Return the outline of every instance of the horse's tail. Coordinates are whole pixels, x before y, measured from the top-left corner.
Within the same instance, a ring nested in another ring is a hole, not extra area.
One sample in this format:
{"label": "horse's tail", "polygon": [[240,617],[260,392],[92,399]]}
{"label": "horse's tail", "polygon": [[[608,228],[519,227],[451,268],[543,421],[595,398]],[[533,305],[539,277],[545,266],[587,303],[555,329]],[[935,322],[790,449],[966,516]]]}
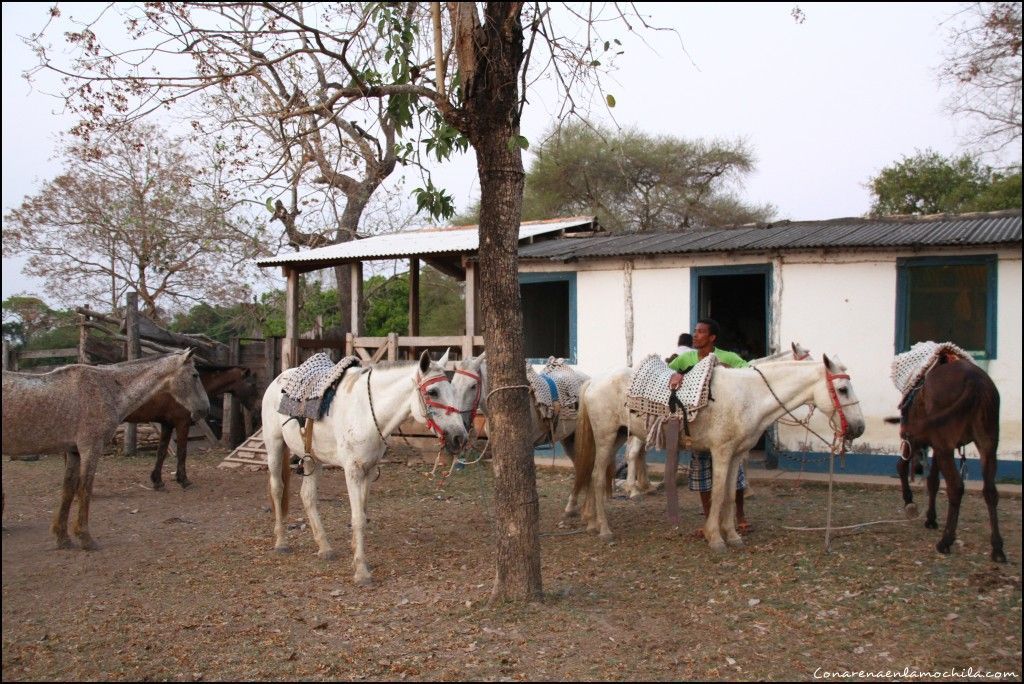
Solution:
{"label": "horse's tail", "polygon": [[580,398],[574,444],[574,456],[575,476],[573,492],[574,496],[590,485],[596,454],[594,435],[586,399],[585,390]]}

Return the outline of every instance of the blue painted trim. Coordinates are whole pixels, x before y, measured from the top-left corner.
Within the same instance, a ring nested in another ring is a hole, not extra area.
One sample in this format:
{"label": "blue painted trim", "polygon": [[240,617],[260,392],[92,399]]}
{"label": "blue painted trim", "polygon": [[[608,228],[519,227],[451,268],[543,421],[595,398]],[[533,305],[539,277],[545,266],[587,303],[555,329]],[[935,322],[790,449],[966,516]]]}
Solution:
{"label": "blue painted trim", "polygon": [[[840,459],[835,461],[835,472],[839,474],[856,475],[876,475],[896,477],[896,465],[900,457],[894,454],[878,454],[848,453],[845,458],[845,467],[840,467]],[[828,452],[802,452],[780,451],[776,453],[779,458],[779,469],[785,471],[801,471],[811,473],[828,473]],[[997,460],[996,481],[1009,480],[1022,481],[1022,461]],[[550,447],[536,449],[534,455],[542,464],[545,457],[567,457],[560,444],[556,444],[553,453]],[[967,458],[967,479],[975,481],[981,481],[980,460]],[[660,450],[649,450],[646,457],[649,463],[665,463],[665,452]],[[689,453],[681,450],[679,455],[680,465],[689,464]],[[615,456],[620,463],[625,457],[624,445]],[[760,463],[751,463],[746,467],[760,470]],[[807,462],[801,463],[805,457]]]}
{"label": "blue painted trim", "polygon": [[983,358],[990,359],[997,359],[997,320],[998,260],[997,254],[964,256],[897,258],[897,292],[894,349],[897,355],[910,349],[908,313],[910,290],[909,269],[917,267],[971,265],[984,265],[987,271],[986,316],[986,345]]}
{"label": "blue painted trim", "polygon": [[[518,273],[518,280],[520,285],[550,282],[567,282],[569,287],[569,354],[568,363],[577,364],[578,343],[577,330],[577,273],[573,272],[535,273]],[[547,358],[528,358],[527,361],[532,364],[542,364],[547,362]]]}

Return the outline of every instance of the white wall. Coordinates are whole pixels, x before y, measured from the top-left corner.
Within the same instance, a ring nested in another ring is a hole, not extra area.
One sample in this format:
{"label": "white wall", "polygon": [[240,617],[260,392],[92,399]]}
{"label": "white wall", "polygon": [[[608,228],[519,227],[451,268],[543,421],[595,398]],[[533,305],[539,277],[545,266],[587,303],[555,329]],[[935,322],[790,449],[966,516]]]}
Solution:
{"label": "white wall", "polygon": [[[765,256],[729,256],[661,257],[634,261],[632,280],[634,328],[633,361],[653,352],[665,357],[673,352],[678,334],[690,328],[690,267],[774,263],[771,324],[770,338],[785,346],[797,340],[819,360],[823,354],[837,355],[847,367],[866,422],[866,432],[854,445],[854,451],[894,454],[899,450],[898,427],[882,422],[885,417],[898,415],[899,395],[890,378],[895,336],[897,259],[907,252],[832,255],[818,252]],[[604,259],[568,265],[521,263],[522,272],[577,270],[577,303],[578,366],[593,376],[626,365],[624,282],[624,259]],[[987,369],[999,389],[1002,398],[1000,459],[1021,460],[1021,318],[1021,252],[1003,249],[998,263],[997,324],[997,358],[989,361]],[[826,448],[800,428],[780,427],[781,447],[797,451],[806,445],[816,452]],[[955,255],[990,254],[999,250],[974,248],[956,250]],[[913,252],[913,256],[951,255],[952,251]],[[823,420],[812,424],[822,435],[829,429]]]}

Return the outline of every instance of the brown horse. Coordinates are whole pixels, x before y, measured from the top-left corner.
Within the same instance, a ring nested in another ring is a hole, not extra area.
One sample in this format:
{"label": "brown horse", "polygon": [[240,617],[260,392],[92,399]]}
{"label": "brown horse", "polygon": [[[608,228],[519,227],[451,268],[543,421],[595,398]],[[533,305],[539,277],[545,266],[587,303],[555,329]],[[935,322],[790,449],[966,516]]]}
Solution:
{"label": "brown horse", "polygon": [[95,474],[101,454],[126,416],[158,392],[167,391],[196,418],[204,416],[210,407],[192,360],[192,350],[105,366],[71,365],[40,375],[3,371],[2,434],[2,453],[10,455],[65,452],[65,470],[61,501],[51,526],[59,548],[69,548],[68,519],[72,501],[78,497],[78,514],[73,529],[84,550],[98,548],[88,529],[89,512]]}
{"label": "brown horse", "polygon": [[[162,467],[169,450],[169,442],[173,429],[176,436],[176,448],[177,466],[175,479],[182,488],[188,488],[192,483],[187,476],[186,465],[188,434],[193,421],[190,411],[176,401],[169,392],[160,392],[130,414],[123,422],[134,423],[158,422],[162,428],[155,466],[150,476],[154,488],[160,490],[165,487],[162,477]],[[260,398],[250,369],[240,366],[219,366],[203,364],[197,366],[201,382],[208,397],[213,398],[231,391],[251,413],[257,410]]]}
{"label": "brown horse", "polygon": [[948,499],[947,519],[944,534],[936,546],[939,552],[948,554],[954,541],[964,487],[963,480],[954,463],[954,450],[973,441],[979,453],[983,482],[983,495],[988,508],[991,533],[991,560],[1006,563],[1002,539],[998,529],[997,512],[998,494],[994,482],[997,465],[996,457],[999,435],[999,416],[1000,396],[993,382],[981,368],[968,360],[956,360],[936,365],[926,376],[918,393],[905,413],[902,430],[905,441],[904,453],[897,466],[901,482],[907,517],[916,517],[917,513],[908,482],[910,469],[926,447],[932,447],[933,459],[928,478],[929,505],[925,522],[925,528],[937,529],[936,504],[940,469],[945,480]]}

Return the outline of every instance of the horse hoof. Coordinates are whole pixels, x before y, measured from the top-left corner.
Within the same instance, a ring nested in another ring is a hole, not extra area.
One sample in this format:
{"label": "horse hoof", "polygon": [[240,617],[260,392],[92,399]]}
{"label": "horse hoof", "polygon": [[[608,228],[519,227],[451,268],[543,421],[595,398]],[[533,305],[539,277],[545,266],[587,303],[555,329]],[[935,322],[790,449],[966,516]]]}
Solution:
{"label": "horse hoof", "polygon": [[948,555],[950,553],[951,543],[939,542],[936,546],[936,550],[940,553]]}
{"label": "horse hoof", "polygon": [[924,527],[928,529],[938,529],[938,525],[936,521],[930,521],[926,520],[925,524],[924,522]]}
{"label": "horse hoof", "polygon": [[317,555],[323,560],[328,561],[332,561],[337,560],[338,556],[337,552],[332,549],[329,549],[325,551],[318,551]]}
{"label": "horse hoof", "polygon": [[355,584],[362,587],[368,587],[372,585],[372,577],[368,574],[363,575],[357,574],[353,578]]}
{"label": "horse hoof", "polygon": [[187,479],[183,481],[179,481],[179,485],[183,488],[181,489],[186,489],[192,486],[193,484],[191,481]]}
{"label": "horse hoof", "polygon": [[87,551],[96,551],[100,549],[100,547],[94,540],[90,539],[82,539],[80,542],[82,550]]}
{"label": "horse hoof", "polygon": [[156,491],[162,491],[166,488],[164,482],[160,481],[161,482],[153,482],[153,489]]}
{"label": "horse hoof", "polygon": [[63,538],[56,541],[56,549],[61,550],[65,550],[74,548],[73,544],[69,538]]}
{"label": "horse hoof", "polygon": [[599,533],[599,537],[602,541],[609,542],[613,541],[614,536],[611,531],[604,531]]}
{"label": "horse hoof", "polygon": [[642,499],[645,493],[635,490],[629,494],[629,499],[632,500]]}
{"label": "horse hoof", "polygon": [[731,538],[725,539],[728,546],[736,548],[743,547],[744,545],[743,539],[737,536],[735,539]]}
{"label": "horse hoof", "polygon": [[277,546],[273,549],[275,553],[283,554],[292,554],[292,549],[288,546]]}
{"label": "horse hoof", "polygon": [[910,503],[905,506],[904,512],[907,519],[914,519],[919,516],[919,512],[917,507],[915,503]]}
{"label": "horse hoof", "polygon": [[572,519],[580,517],[579,511],[575,510],[570,511],[565,511],[563,517],[563,518],[568,519]]}
{"label": "horse hoof", "polygon": [[718,553],[723,553],[727,551],[727,546],[724,541],[716,541],[714,542],[710,542],[710,548],[714,551]]}
{"label": "horse hoof", "polygon": [[991,560],[995,562],[1003,563],[1007,563],[1007,558],[1002,550],[993,550],[991,554]]}

